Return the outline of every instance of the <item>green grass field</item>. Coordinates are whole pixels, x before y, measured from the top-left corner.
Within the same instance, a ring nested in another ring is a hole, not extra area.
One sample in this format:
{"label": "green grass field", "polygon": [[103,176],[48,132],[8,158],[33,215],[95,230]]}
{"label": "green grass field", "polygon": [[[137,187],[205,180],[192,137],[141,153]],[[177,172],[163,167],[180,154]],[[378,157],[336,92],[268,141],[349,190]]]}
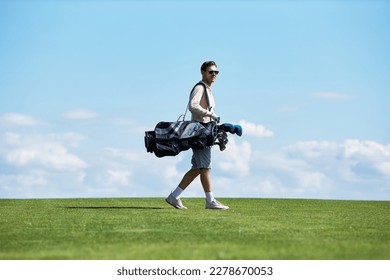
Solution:
{"label": "green grass field", "polygon": [[273,199],[220,199],[232,208],[226,211],[204,210],[204,199],[196,198],[182,199],[189,210],[177,210],[171,207],[161,198],[110,198],[105,199],[66,199],[0,200],[0,259],[146,259],[268,259],[272,260],[293,259],[321,260],[326,259],[390,259],[390,201],[345,201],[323,200]]}

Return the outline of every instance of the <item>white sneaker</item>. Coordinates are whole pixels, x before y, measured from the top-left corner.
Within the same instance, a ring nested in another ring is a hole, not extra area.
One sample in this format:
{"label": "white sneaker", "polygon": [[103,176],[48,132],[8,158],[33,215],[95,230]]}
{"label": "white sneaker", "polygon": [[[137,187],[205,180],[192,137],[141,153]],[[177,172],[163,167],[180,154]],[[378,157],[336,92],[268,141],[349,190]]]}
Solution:
{"label": "white sneaker", "polygon": [[166,202],[172,206],[178,209],[186,209],[188,208],[184,206],[181,201],[179,197],[179,199],[176,199],[176,198],[172,196],[172,192],[166,199]]}
{"label": "white sneaker", "polygon": [[207,203],[206,201],[206,209],[214,209],[225,210],[229,209],[229,207],[225,205],[224,205],[216,200],[215,200],[210,203]]}

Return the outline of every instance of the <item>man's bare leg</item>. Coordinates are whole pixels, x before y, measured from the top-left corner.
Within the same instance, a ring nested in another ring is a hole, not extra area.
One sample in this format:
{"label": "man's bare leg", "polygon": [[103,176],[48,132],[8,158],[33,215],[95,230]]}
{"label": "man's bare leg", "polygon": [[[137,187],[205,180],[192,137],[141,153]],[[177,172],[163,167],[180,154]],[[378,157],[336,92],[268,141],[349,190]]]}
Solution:
{"label": "man's bare leg", "polygon": [[201,175],[201,170],[195,169],[191,169],[184,175],[181,181],[178,186],[182,189],[185,190],[193,181],[200,173]]}
{"label": "man's bare leg", "polygon": [[210,169],[203,169],[201,170],[200,171],[200,178],[202,185],[203,188],[205,193],[207,193],[211,192],[211,182],[210,173]]}

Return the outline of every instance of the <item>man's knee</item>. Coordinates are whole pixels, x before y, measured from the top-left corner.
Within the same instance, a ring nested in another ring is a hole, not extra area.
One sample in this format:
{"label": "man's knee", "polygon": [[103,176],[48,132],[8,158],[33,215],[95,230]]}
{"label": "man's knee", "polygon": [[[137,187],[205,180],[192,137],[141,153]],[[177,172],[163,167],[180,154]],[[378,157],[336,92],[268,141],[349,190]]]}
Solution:
{"label": "man's knee", "polygon": [[210,168],[201,168],[203,169],[199,169],[199,171],[201,175],[205,175],[210,173]]}

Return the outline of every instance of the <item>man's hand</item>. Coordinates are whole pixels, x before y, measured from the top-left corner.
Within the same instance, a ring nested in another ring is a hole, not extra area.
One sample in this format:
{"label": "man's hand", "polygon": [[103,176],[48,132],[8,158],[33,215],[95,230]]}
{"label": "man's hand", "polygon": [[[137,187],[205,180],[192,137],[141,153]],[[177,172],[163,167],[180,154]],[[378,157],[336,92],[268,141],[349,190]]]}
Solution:
{"label": "man's hand", "polygon": [[211,119],[212,119],[218,123],[220,122],[220,117],[218,116],[214,113],[211,115]]}

